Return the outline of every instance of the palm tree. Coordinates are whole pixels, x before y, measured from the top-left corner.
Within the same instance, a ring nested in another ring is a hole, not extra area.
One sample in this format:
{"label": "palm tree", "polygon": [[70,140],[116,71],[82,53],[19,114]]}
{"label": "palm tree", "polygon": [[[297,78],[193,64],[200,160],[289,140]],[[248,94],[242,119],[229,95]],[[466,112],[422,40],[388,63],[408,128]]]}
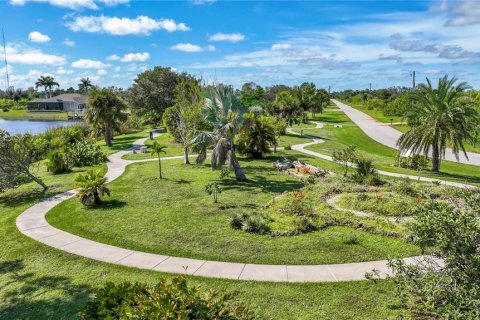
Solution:
{"label": "palm tree", "polygon": [[87,96],[89,88],[93,88],[94,87],[92,83],[91,84],[91,80],[87,77],[88,78],[82,78],[81,77],[80,82],[78,85],[78,89],[79,91],[85,93]]}
{"label": "palm tree", "polygon": [[448,79],[448,74],[438,80],[438,86],[435,90],[427,77],[427,84],[419,85],[413,96],[414,104],[412,109],[407,114],[407,119],[411,129],[400,137],[397,143],[401,152],[422,153],[428,156],[431,152],[432,162],[432,171],[436,172],[440,170],[441,157],[444,157],[447,145],[451,145],[453,152],[458,159],[461,150],[468,159],[464,145],[465,141],[475,144],[475,139],[472,133],[480,117],[474,108],[475,102],[465,93],[470,87],[464,82],[455,85],[457,78]]}
{"label": "palm tree", "polygon": [[92,206],[101,203],[100,195],[106,195],[110,196],[111,193],[109,189],[106,185],[107,178],[101,175],[99,170],[94,170],[92,169],[83,174],[78,175],[75,179],[75,186],[79,188],[78,192],[78,196],[81,202],[86,206]]}
{"label": "palm tree", "polygon": [[103,130],[104,137],[106,145],[110,147],[112,146],[112,142],[114,129],[118,128],[120,122],[126,121],[127,115],[125,112],[126,108],[125,103],[111,90],[105,88],[101,89],[93,90],[90,94],[85,112],[85,120],[94,126],[98,130]]}
{"label": "palm tree", "polygon": [[274,101],[274,105],[278,107],[280,114],[281,118],[286,119],[288,125],[290,126],[293,124],[293,120],[300,114],[302,110],[300,108],[300,102],[297,97],[290,92],[291,91],[286,90],[278,93]]}
{"label": "palm tree", "polygon": [[44,89],[46,99],[47,98],[51,97],[53,87],[56,86],[58,87],[59,85],[54,79],[53,77],[49,76],[40,76],[36,82],[35,85],[36,88],[41,87],[45,88]]}
{"label": "palm tree", "polygon": [[166,150],[166,146],[162,145],[157,141],[154,141],[150,149],[151,149],[151,153],[152,155],[156,155],[158,157],[159,171],[159,178],[162,179],[162,173],[161,158],[161,154],[165,154],[166,153],[165,148]]}
{"label": "palm tree", "polygon": [[193,151],[197,153],[198,155],[195,161],[197,165],[199,164],[203,164],[206,159],[207,155],[207,149],[214,143],[215,139],[215,138],[214,134],[206,132],[201,132],[191,140],[191,143]]}
{"label": "palm tree", "polygon": [[228,162],[230,168],[234,170],[237,181],[245,181],[246,177],[241,169],[236,157],[234,141],[235,136],[239,131],[245,110],[235,95],[232,86],[218,85],[207,88],[206,92],[205,119],[214,129],[214,148],[211,157],[211,165],[212,169],[216,169]]}

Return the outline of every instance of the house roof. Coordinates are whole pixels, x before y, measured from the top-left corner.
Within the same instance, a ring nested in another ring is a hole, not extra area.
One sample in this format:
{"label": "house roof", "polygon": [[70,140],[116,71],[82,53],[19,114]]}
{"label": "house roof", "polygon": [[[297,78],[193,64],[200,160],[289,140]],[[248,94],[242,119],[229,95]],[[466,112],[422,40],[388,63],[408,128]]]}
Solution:
{"label": "house roof", "polygon": [[46,99],[39,99],[30,101],[30,102],[35,103],[43,103],[54,102],[58,103],[67,102],[75,102],[79,104],[86,104],[87,102],[88,97],[86,95],[78,94],[62,94]]}

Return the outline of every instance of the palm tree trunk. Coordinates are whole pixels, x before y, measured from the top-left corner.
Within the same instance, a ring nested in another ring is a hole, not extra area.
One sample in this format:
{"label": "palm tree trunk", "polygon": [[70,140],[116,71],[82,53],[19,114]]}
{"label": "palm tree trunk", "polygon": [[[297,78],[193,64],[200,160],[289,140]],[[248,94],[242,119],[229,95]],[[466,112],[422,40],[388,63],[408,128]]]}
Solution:
{"label": "palm tree trunk", "polygon": [[105,130],[104,135],[105,141],[107,146],[110,147],[112,146],[112,132],[111,134],[112,129],[110,123],[106,122],[105,125]]}
{"label": "palm tree trunk", "polygon": [[440,151],[437,143],[434,142],[432,150],[432,171],[435,172],[439,172],[440,168],[440,161],[441,163],[440,156]]}
{"label": "palm tree trunk", "polygon": [[184,164],[190,164],[189,159],[188,151],[188,147],[184,147]]}
{"label": "palm tree trunk", "polygon": [[238,162],[234,149],[233,144],[232,145],[232,150],[230,150],[230,165],[234,170],[237,181],[246,181],[247,179]]}
{"label": "palm tree trunk", "polygon": [[159,178],[162,179],[162,171],[161,162],[161,158],[159,155],[158,159],[159,165]]}

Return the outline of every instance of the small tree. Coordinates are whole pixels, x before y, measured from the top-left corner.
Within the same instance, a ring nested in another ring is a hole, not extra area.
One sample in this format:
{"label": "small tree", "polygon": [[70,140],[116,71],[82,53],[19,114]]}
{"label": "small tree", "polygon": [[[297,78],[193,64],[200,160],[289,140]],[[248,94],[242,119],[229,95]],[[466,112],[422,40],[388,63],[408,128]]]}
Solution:
{"label": "small tree", "polygon": [[156,155],[158,157],[159,173],[159,178],[162,179],[162,173],[161,158],[161,154],[165,154],[166,153],[165,148],[166,150],[166,146],[162,145],[157,141],[154,141],[151,147],[151,153],[152,155]]}
{"label": "small tree", "polygon": [[351,163],[355,162],[358,158],[358,156],[356,150],[356,146],[350,146],[342,150],[338,150],[333,152],[332,157],[334,162],[340,163],[343,167],[344,172],[344,176],[348,176],[348,170]]}
{"label": "small tree", "polygon": [[213,196],[214,203],[217,203],[218,201],[218,196],[222,191],[219,185],[215,182],[214,182],[206,185],[205,190],[206,193]]}
{"label": "small tree", "polygon": [[106,193],[109,197],[111,193],[110,190],[106,185],[107,178],[101,175],[99,170],[95,170],[91,169],[85,173],[78,175],[75,179],[75,186],[79,188],[78,192],[78,196],[83,205],[88,207],[99,204],[101,202],[100,195],[104,196]]}
{"label": "small tree", "polygon": [[3,190],[14,188],[21,184],[27,180],[33,180],[45,190],[49,189],[38,176],[32,172],[31,167],[33,163],[39,160],[40,151],[37,147],[32,136],[28,134],[11,136],[7,131],[0,130],[0,191],[5,191]]}

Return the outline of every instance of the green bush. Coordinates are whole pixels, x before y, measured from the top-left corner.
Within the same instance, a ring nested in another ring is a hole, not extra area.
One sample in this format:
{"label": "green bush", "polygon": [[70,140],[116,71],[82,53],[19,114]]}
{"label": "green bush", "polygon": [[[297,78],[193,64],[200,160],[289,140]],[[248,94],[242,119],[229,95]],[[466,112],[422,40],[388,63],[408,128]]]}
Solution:
{"label": "green bush", "polygon": [[383,110],[383,114],[386,116],[399,116],[404,117],[408,111],[412,108],[413,103],[412,102],[413,98],[411,92],[405,92],[400,94],[395,98],[395,99],[387,103]]}
{"label": "green bush", "polygon": [[214,290],[204,291],[199,288],[189,285],[184,277],[178,277],[168,281],[162,278],[157,285],[151,286],[145,283],[132,283],[127,281],[117,284],[109,282],[103,287],[95,291],[95,295],[80,312],[80,318],[85,320],[98,319],[201,319],[207,320],[211,319],[240,320],[255,319],[254,314],[249,311],[243,303],[235,301],[235,293],[229,293]]}
{"label": "green bush", "polygon": [[68,147],[68,155],[71,160],[73,166],[77,167],[92,166],[106,161],[106,157],[100,147],[96,144],[83,141],[78,141]]}
{"label": "green bush", "polygon": [[245,231],[250,233],[265,234],[269,233],[271,229],[270,228],[268,221],[262,217],[258,215],[251,215],[246,217],[246,218],[243,222],[243,228]]}
{"label": "green bush", "polygon": [[373,166],[372,160],[367,159],[363,158],[359,158],[354,161],[356,165],[354,174],[352,176],[353,180],[358,183],[365,183],[372,186],[378,186],[382,184],[382,182],[377,172]]}
{"label": "green bush", "polygon": [[365,102],[365,107],[369,110],[383,110],[383,109],[385,106],[385,104],[383,100],[377,99],[370,99]]}
{"label": "green bush", "polygon": [[47,170],[52,173],[55,174],[63,173],[68,172],[71,170],[72,166],[69,162],[67,155],[64,152],[56,150],[49,153],[48,156]]}
{"label": "green bush", "polygon": [[424,171],[428,168],[430,161],[426,156],[420,155],[414,155],[406,157],[404,156],[399,152],[396,157],[395,166],[402,168],[410,169],[418,171]]}

